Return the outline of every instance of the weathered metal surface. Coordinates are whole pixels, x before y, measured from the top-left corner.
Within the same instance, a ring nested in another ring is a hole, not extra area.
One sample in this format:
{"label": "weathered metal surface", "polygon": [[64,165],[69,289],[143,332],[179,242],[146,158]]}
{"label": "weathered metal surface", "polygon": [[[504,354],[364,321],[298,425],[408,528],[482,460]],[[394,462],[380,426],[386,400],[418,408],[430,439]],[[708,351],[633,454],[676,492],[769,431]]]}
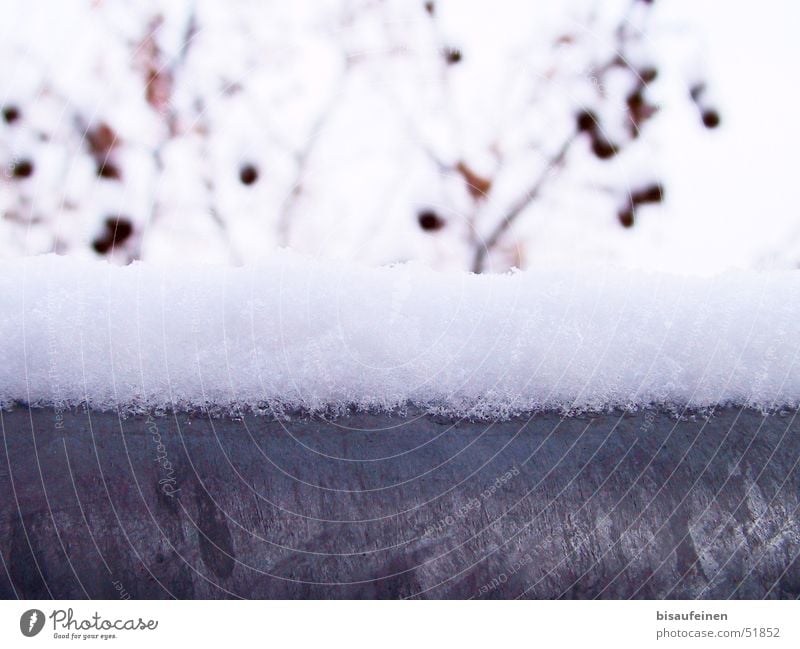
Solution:
{"label": "weathered metal surface", "polygon": [[267,417],[209,418],[198,413],[120,419],[114,413],[19,408],[2,413],[3,444],[0,448],[0,593],[1,597],[268,598],[514,598],[793,598],[800,595],[800,426],[795,413],[766,416],[750,410],[722,409],[709,419],[679,420],[658,411],[565,418],[548,413],[496,423],[457,421],[412,413],[405,416],[359,414],[329,422],[311,417],[282,423]]}

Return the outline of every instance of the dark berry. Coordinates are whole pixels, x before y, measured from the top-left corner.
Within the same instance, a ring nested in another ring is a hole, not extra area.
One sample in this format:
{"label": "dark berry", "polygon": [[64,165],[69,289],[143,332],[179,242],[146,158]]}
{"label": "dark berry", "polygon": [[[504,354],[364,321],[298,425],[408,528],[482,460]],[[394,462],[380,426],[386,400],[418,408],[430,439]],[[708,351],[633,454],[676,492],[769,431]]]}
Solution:
{"label": "dark berry", "polygon": [[628,228],[632,227],[634,223],[634,214],[632,209],[628,208],[619,212],[618,217],[620,223],[623,227]]}
{"label": "dark berry", "polygon": [[618,153],[618,147],[604,139],[595,136],[592,143],[592,151],[599,159],[604,160],[611,158]]}
{"label": "dark berry", "polygon": [[583,110],[576,115],[576,124],[578,132],[594,132],[597,127],[598,123],[596,114],[594,112],[587,110]]}
{"label": "dark berry", "polygon": [[15,178],[27,178],[31,176],[33,172],[34,168],[32,162],[28,160],[20,160],[13,165],[12,170],[12,176]]}
{"label": "dark berry", "polygon": [[20,116],[20,112],[18,108],[14,106],[7,106],[3,108],[2,113],[4,121],[8,124],[11,124],[19,120]]}
{"label": "dark berry", "polygon": [[634,113],[640,110],[645,104],[644,96],[640,88],[629,95],[626,99],[626,103],[630,112]]}
{"label": "dark berry", "polygon": [[95,157],[104,157],[117,145],[117,135],[111,127],[104,123],[100,124],[86,132],[86,140],[90,150]]}
{"label": "dark berry", "polygon": [[711,109],[703,110],[702,116],[702,120],[705,127],[709,129],[713,129],[718,127],[720,123],[720,117],[719,113],[715,110]]}
{"label": "dark berry", "polygon": [[98,162],[97,167],[97,175],[102,178],[114,180],[119,180],[121,177],[121,173],[118,167],[113,162],[106,160]]}
{"label": "dark berry", "polygon": [[432,210],[426,210],[418,213],[418,223],[423,230],[431,232],[439,230],[443,228],[445,224],[444,220]]}
{"label": "dark berry", "polygon": [[632,193],[630,199],[633,206],[636,206],[651,203],[659,203],[663,201],[664,191],[662,184],[652,184]]}
{"label": "dark berry", "polygon": [[634,138],[638,137],[640,127],[658,111],[657,107],[647,102],[641,88],[629,95],[626,99],[631,127],[631,134]]}
{"label": "dark berry", "polygon": [[654,81],[657,77],[658,73],[656,68],[652,67],[646,67],[639,71],[639,76],[643,84],[648,84]]}
{"label": "dark berry", "polygon": [[446,61],[449,65],[453,65],[461,62],[462,58],[462,54],[459,49],[451,48],[446,48],[443,52]]}
{"label": "dark berry", "polygon": [[125,242],[133,233],[133,225],[127,218],[118,216],[105,218],[103,233],[93,242],[93,249],[100,254],[104,254],[114,249],[114,247]]}
{"label": "dark berry", "polygon": [[239,173],[240,181],[245,185],[251,185],[257,181],[259,174],[257,168],[251,164],[247,164],[242,166]]}

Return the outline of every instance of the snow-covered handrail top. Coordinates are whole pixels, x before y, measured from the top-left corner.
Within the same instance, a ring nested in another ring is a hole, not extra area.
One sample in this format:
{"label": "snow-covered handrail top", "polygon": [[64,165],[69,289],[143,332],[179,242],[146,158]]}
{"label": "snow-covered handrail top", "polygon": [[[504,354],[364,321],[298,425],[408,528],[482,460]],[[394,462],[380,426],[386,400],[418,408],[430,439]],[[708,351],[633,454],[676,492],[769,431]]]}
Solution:
{"label": "snow-covered handrail top", "polygon": [[313,411],[356,407],[390,409],[412,403],[427,410],[482,417],[499,417],[541,409],[591,410],[659,404],[696,407],[735,403],[769,409],[800,404],[800,272],[733,272],[707,279],[607,269],[520,272],[499,276],[434,272],[412,264],[372,270],[344,263],[315,261],[284,251],[257,268],[157,267],[141,262],[125,267],[52,255],[0,262],[0,404],[66,405],[85,403],[97,409],[182,408],[252,409],[297,408]]}

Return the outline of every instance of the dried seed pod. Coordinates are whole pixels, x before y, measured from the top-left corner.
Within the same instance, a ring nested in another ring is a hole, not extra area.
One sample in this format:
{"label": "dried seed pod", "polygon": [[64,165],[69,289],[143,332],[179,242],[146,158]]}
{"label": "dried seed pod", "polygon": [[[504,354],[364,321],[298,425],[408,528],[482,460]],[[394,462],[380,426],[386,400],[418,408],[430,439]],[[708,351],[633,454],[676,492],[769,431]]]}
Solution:
{"label": "dried seed pod", "polygon": [[93,249],[100,254],[105,254],[112,250],[117,246],[125,242],[133,233],[133,226],[130,220],[122,216],[110,216],[105,219],[103,231],[99,237],[93,241]]}
{"label": "dried seed pod", "polygon": [[468,166],[463,161],[459,161],[455,168],[462,176],[466,183],[469,194],[475,200],[479,200],[485,198],[491,188],[492,184],[491,180],[477,174]]}

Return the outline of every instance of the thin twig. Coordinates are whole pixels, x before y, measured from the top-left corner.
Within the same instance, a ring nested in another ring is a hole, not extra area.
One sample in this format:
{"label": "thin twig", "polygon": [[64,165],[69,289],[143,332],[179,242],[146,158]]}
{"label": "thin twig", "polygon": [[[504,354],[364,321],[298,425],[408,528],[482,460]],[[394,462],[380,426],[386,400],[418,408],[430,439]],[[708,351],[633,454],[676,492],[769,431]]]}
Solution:
{"label": "thin twig", "polygon": [[499,240],[524,210],[538,197],[546,183],[552,177],[554,170],[561,167],[572,144],[576,138],[576,134],[572,133],[562,144],[559,149],[548,162],[547,166],[534,183],[520,199],[515,202],[502,219],[495,227],[488,237],[483,240],[475,252],[472,270],[476,273],[482,272],[484,268],[484,263],[488,254],[497,244]]}

